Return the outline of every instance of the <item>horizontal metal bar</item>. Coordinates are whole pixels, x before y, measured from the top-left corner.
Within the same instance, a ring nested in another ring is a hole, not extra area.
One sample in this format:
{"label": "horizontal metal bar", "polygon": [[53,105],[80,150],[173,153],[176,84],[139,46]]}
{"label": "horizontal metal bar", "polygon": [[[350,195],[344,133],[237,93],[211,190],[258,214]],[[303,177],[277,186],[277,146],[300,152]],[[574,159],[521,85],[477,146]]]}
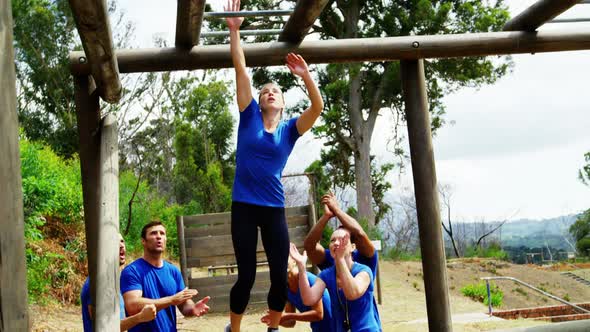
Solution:
{"label": "horizontal metal bar", "polygon": [[[283,31],[280,29],[263,29],[259,30],[240,30],[240,35],[243,36],[250,36],[271,35],[277,35],[281,33]],[[201,37],[205,38],[210,37],[218,37],[229,36],[230,32],[228,31],[213,31],[209,32],[205,32],[201,33]]]}
{"label": "horizontal metal bar", "polygon": [[204,18],[207,19],[214,18],[237,17],[258,17],[281,16],[288,16],[292,14],[294,10],[261,10],[259,11],[240,11],[234,12],[236,11],[226,12],[204,12]]}
{"label": "horizontal metal bar", "polygon": [[565,18],[561,19],[555,19],[548,22],[546,23],[573,23],[586,22],[590,22],[590,18]]}
{"label": "horizontal metal bar", "polygon": [[[304,41],[298,45],[282,42],[258,43],[244,44],[243,49],[247,65],[251,67],[284,65],[284,57],[291,52],[295,52],[303,56],[308,64],[329,63],[348,63],[368,61],[391,61],[404,59],[449,58],[460,57],[569,51],[590,49],[590,29],[563,29],[552,31],[542,31],[531,33],[519,31],[513,32],[468,33],[464,34],[412,36]],[[201,45],[188,50],[174,48],[124,49],[115,52],[121,73],[230,68],[233,67],[229,45]],[[77,75],[88,74],[90,70],[83,51],[70,52],[70,70]]]}
{"label": "horizontal metal bar", "polygon": [[[536,291],[552,299],[560,302],[572,307],[577,310],[583,313],[590,313],[590,311],[571,303],[553,295],[546,292],[518,279],[511,277],[500,277],[485,277],[479,278],[486,281],[491,280],[509,280],[517,283]],[[487,301],[491,301],[491,299]]]}

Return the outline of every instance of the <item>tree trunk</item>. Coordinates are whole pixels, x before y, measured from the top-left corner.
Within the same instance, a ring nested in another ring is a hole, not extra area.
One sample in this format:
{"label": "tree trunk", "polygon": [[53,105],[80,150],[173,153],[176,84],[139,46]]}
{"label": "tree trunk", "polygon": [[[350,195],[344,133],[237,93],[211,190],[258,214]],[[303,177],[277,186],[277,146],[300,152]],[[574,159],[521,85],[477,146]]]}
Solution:
{"label": "tree trunk", "polygon": [[370,162],[370,138],[363,137],[357,144],[357,150],[355,153],[355,171],[357,199],[358,217],[367,220],[370,226],[375,226],[375,213],[372,206],[372,188]]}
{"label": "tree trunk", "polygon": [[372,190],[370,162],[370,149],[371,131],[368,125],[363,118],[362,114],[361,95],[361,73],[351,74],[354,70],[350,68],[349,77],[350,82],[349,89],[349,98],[348,109],[353,141],[354,141],[353,148],[355,163],[355,175],[358,218],[367,220],[369,226],[375,226],[375,214],[372,207]]}

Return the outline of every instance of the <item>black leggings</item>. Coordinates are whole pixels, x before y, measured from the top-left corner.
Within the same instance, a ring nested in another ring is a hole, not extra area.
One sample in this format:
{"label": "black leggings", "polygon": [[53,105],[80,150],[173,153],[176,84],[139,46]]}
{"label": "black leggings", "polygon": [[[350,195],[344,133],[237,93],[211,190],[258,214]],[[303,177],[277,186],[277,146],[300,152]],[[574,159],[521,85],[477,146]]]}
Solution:
{"label": "black leggings", "polygon": [[267,207],[232,201],[231,224],[232,240],[238,268],[238,278],[230,293],[230,308],[233,313],[241,314],[245,311],[256,276],[256,257],[258,234],[257,228],[260,227],[262,241],[269,265],[271,282],[271,286],[267,298],[269,309],[282,312],[287,299],[287,273],[289,250],[290,243],[284,208]]}

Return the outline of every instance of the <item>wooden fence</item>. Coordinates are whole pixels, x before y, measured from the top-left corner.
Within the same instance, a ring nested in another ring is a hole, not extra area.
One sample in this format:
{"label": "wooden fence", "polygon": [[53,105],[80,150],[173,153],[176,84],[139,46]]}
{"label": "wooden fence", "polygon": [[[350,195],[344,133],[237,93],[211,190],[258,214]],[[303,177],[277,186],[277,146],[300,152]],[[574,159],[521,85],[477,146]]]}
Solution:
{"label": "wooden fence", "polygon": [[[230,290],[237,278],[237,269],[231,237],[231,218],[230,213],[217,213],[212,214],[189,216],[177,216],[178,237],[181,265],[181,269],[185,283],[190,288],[197,288],[201,296],[212,296],[209,304],[211,311],[220,312],[229,311],[229,296]],[[285,209],[286,218],[291,242],[295,243],[299,248],[303,247],[304,238],[316,221],[314,210],[311,206],[299,206]],[[259,232],[258,236],[257,259],[258,264],[256,281],[251,292],[249,307],[258,307],[266,305],[266,299],[270,284],[270,278],[265,254]],[[207,269],[207,276],[193,278],[194,268],[200,268],[201,272]],[[217,275],[224,271],[226,275]]]}

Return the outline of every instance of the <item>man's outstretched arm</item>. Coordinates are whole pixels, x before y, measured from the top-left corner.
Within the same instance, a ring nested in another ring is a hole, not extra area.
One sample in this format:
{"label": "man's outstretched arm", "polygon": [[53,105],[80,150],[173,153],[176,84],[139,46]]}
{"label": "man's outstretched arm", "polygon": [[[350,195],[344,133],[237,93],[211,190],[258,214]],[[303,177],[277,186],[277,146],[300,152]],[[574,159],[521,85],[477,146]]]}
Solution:
{"label": "man's outstretched arm", "polygon": [[317,265],[321,265],[325,260],[325,250],[320,242],[322,238],[323,231],[326,227],[327,223],[334,215],[330,210],[324,203],[324,213],[317,222],[312,228],[304,240],[304,248],[312,264]]}

